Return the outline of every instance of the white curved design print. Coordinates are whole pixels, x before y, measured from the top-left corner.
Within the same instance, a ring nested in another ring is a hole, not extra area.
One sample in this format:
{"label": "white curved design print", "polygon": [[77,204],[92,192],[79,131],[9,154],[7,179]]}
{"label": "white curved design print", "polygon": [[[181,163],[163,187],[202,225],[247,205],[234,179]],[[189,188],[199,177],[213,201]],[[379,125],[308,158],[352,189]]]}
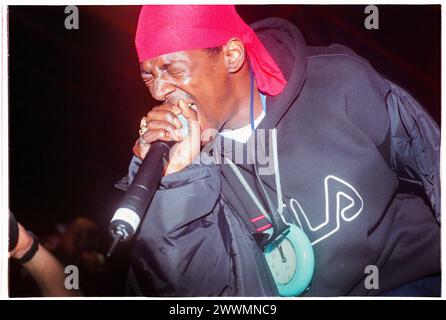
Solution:
{"label": "white curved design print", "polygon": [[[307,228],[312,232],[317,232],[326,226],[334,219],[336,220],[334,229],[329,227],[326,233],[310,243],[314,245],[330,236],[338,231],[340,227],[340,218],[347,222],[354,220],[363,211],[363,199],[352,185],[345,181],[333,175],[329,175],[324,180],[325,202],[325,221],[314,227],[310,222],[307,215],[297,200],[292,198],[290,201],[290,206],[296,220],[304,231],[303,226],[299,217],[298,212],[301,214],[305,221]],[[341,201],[342,197],[349,201],[348,205],[341,207]],[[354,212],[349,217],[348,213],[350,212]],[[294,208],[297,204],[298,209]]]}

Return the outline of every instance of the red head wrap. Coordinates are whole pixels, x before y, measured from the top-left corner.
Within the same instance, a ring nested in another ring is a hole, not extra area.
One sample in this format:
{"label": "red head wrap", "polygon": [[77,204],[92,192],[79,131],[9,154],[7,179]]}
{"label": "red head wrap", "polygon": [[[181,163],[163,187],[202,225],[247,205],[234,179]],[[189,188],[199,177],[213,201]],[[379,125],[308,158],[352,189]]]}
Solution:
{"label": "red head wrap", "polygon": [[277,95],[285,88],[286,81],[281,71],[254,32],[238,15],[233,5],[149,5],[143,7],[140,13],[135,40],[136,48],[140,62],[168,53],[197,49],[216,47],[224,44],[232,37],[237,37],[244,43],[259,90],[268,95]]}

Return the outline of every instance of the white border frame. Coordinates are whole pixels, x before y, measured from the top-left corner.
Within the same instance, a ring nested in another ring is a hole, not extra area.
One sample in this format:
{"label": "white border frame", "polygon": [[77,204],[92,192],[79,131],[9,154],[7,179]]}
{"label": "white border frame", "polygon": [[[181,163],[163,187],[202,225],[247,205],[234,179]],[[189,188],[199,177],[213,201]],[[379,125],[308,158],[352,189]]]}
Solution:
{"label": "white border frame", "polygon": [[[1,152],[0,163],[0,268],[0,299],[8,299],[8,257],[7,253],[8,233],[9,193],[9,157],[8,153],[9,147],[8,122],[9,118],[8,107],[8,23],[8,10],[6,5],[68,5],[66,1],[45,1],[39,0],[29,1],[9,1],[1,0],[1,19],[2,25],[1,50],[1,97],[0,120],[0,148]],[[345,0],[321,1],[317,0],[287,1],[236,1],[182,0],[176,0],[174,4],[226,4],[230,3],[237,4],[294,4],[331,5],[335,4],[344,5],[368,5],[354,0]],[[70,5],[130,5],[153,4],[169,4],[173,1],[150,1],[134,0],[130,3],[116,0],[100,1],[77,0]],[[383,297],[374,298],[366,297],[335,297],[331,298],[298,298],[305,300],[363,300],[371,299],[394,300],[436,300],[440,298],[405,298]],[[443,47],[446,31],[444,16],[442,7],[441,14],[441,48],[442,52],[441,75],[441,93],[446,92],[445,85],[444,64],[445,66]],[[441,5],[441,1],[416,1],[412,0],[398,1],[381,0],[372,4],[379,5],[387,4],[402,5]],[[446,241],[444,228],[441,228],[442,264],[442,271],[446,269],[445,255]],[[99,297],[100,300],[114,300],[118,299],[131,300],[144,300],[148,299],[159,300],[171,300],[173,299],[155,298]],[[247,300],[253,298],[239,298],[232,297],[228,298],[173,298],[180,301],[186,299],[201,300]],[[444,132],[441,130],[441,160],[445,158]],[[446,276],[442,276],[442,300],[446,300]],[[297,298],[267,298],[254,298],[258,300],[293,300]],[[81,300],[89,298],[56,298],[56,300]],[[444,178],[444,169],[441,161],[440,176],[442,183]],[[441,96],[441,112],[445,101],[445,94]],[[445,123],[444,112],[441,113],[441,127]],[[441,196],[443,201],[446,192],[441,182],[442,188]],[[47,298],[26,298],[31,299],[49,299]]]}

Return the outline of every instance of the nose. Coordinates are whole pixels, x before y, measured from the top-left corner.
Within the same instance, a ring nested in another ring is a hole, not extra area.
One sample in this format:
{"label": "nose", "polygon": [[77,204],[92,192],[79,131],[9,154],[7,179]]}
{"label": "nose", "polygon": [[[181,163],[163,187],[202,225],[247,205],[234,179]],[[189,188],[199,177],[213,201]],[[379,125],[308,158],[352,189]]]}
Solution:
{"label": "nose", "polygon": [[170,82],[163,79],[159,77],[156,77],[153,81],[153,85],[152,87],[151,94],[153,98],[159,101],[164,101],[168,95],[175,91],[175,86]]}

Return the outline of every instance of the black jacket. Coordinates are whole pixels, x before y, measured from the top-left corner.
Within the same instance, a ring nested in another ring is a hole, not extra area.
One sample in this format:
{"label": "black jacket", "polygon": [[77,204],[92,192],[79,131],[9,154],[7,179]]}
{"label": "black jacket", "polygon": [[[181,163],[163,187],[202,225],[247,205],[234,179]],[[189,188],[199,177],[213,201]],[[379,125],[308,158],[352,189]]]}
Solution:
{"label": "black jacket", "polygon": [[[278,294],[258,241],[262,235],[255,231],[266,221],[250,222],[251,217],[259,216],[258,210],[225,159],[237,160],[233,150],[242,148],[246,158],[252,160],[253,150],[257,155],[256,167],[271,199],[278,205],[276,175],[280,182],[285,218],[303,229],[312,243],[316,264],[314,276],[308,296],[374,295],[414,280],[440,272],[440,237],[439,130],[427,113],[403,90],[380,76],[367,61],[341,45],[319,48],[306,46],[301,34],[294,25],[282,19],[271,18],[256,23],[252,26],[283,72],[288,82],[284,92],[275,97],[266,97],[267,113],[256,132],[265,132],[266,146],[257,144],[253,135],[246,144],[228,143],[218,139],[203,152],[201,162],[197,161],[182,171],[164,177],[137,235],[128,284],[129,294],[156,296],[270,296]],[[267,203],[256,179],[254,165],[245,162],[238,167],[263,204]],[[377,265],[379,272],[379,290],[367,290],[364,285],[365,269],[369,265]],[[129,181],[134,176],[140,161],[134,157],[130,166]],[[271,169],[271,156],[276,150],[280,172]],[[275,127],[277,131],[277,150],[272,148],[271,131]]]}

